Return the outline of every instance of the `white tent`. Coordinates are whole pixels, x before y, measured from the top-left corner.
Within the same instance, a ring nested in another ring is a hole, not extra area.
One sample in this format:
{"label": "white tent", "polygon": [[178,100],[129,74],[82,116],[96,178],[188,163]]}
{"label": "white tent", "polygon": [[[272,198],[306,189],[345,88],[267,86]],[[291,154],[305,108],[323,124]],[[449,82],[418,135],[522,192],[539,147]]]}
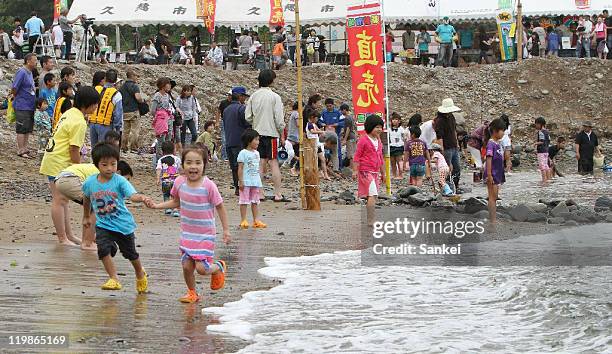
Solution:
{"label": "white tent", "polygon": [[[101,25],[124,25],[139,26],[151,24],[174,25],[201,25],[203,20],[197,19],[195,0],[106,0],[99,2],[92,0],[74,0],[68,17],[75,17],[81,13],[96,19],[95,23]],[[492,19],[499,13],[498,0],[384,0],[384,14],[387,21],[391,22],[435,20],[448,15],[452,19]],[[268,24],[270,13],[270,0],[217,0],[216,24],[235,26],[259,26]],[[573,15],[585,13],[593,14],[606,9],[612,9],[612,0],[523,0],[523,11],[526,16],[539,15]],[[342,22],[346,19],[347,6],[365,3],[358,0],[300,0],[300,16],[303,24],[316,24]],[[285,20],[289,25],[295,22],[294,0],[283,0]]]}

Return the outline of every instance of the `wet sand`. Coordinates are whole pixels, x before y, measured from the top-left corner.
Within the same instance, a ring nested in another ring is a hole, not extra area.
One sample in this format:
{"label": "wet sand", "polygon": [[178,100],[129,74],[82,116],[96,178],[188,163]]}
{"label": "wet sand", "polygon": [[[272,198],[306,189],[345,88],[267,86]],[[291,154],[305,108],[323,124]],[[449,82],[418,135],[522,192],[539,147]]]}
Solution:
{"label": "wet sand", "polygon": [[[149,276],[149,294],[136,295],[133,271],[128,261],[118,256],[114,258],[124,289],[115,292],[103,291],[98,288],[107,278],[95,253],[82,251],[77,248],[56,245],[48,212],[48,204],[34,201],[18,204],[10,202],[0,210],[0,220],[17,220],[11,225],[3,225],[0,230],[0,299],[3,309],[0,318],[14,332],[66,333],[70,336],[70,351],[79,352],[124,351],[148,353],[157,352],[233,352],[249,344],[237,338],[206,334],[206,326],[217,319],[200,313],[203,307],[217,306],[239,299],[244,292],[267,289],[275,285],[274,281],[262,278],[256,271],[264,265],[264,257],[312,255],[328,252],[361,248],[359,207],[324,203],[322,212],[296,211],[297,203],[281,204],[270,202],[262,203],[263,220],[269,224],[268,229],[243,231],[236,228],[240,218],[234,197],[226,199],[232,228],[232,242],[228,246],[218,243],[217,255],[228,261],[227,287],[217,292],[209,291],[209,278],[202,277],[198,283],[198,290],[205,289],[202,302],[191,305],[180,304],[177,299],[185,290],[177,246],[179,220],[136,204],[129,206],[138,222],[137,249]],[[506,222],[501,229],[508,237],[552,231],[549,226]],[[428,211],[410,209],[406,213],[417,218],[427,215]],[[80,211],[73,205],[74,227],[80,219]],[[28,218],[15,218],[15,209]]]}

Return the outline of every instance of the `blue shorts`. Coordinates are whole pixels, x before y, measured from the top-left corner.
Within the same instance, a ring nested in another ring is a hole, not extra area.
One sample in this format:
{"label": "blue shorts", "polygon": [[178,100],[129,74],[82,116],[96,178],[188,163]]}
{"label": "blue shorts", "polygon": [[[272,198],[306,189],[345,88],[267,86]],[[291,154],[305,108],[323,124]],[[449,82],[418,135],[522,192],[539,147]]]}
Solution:
{"label": "blue shorts", "polygon": [[47,176],[49,182],[54,182],[56,178],[55,176]]}
{"label": "blue shorts", "polygon": [[425,165],[413,164],[411,164],[410,167],[410,177],[422,177],[424,176],[426,172],[426,168]]}

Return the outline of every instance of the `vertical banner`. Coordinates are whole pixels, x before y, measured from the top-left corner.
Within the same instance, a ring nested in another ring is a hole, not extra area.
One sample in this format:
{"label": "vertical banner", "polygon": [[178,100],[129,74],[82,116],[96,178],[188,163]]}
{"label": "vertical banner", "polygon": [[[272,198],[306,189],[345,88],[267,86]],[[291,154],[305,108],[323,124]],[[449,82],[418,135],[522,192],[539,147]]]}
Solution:
{"label": "vertical banner", "polygon": [[282,0],[270,0],[270,6],[271,8],[270,12],[269,25],[271,30],[278,26],[284,27],[285,25],[284,16],[284,12],[282,4]]}
{"label": "vertical banner", "polygon": [[514,40],[516,25],[514,21],[514,17],[511,12],[507,11],[502,11],[496,18],[497,22],[498,30],[501,59],[503,61],[508,61],[514,59],[515,57]]}
{"label": "vertical banner", "polygon": [[371,114],[377,114],[386,122],[385,111],[385,79],[383,46],[381,9],[379,4],[365,4],[367,5],[353,6],[348,8],[346,27],[351,69],[353,106],[359,134],[365,134],[364,125],[366,117]]}
{"label": "vertical banner", "polygon": [[196,0],[196,10],[197,18],[204,20],[204,24],[207,29],[211,35],[214,35],[215,29],[216,0]]}

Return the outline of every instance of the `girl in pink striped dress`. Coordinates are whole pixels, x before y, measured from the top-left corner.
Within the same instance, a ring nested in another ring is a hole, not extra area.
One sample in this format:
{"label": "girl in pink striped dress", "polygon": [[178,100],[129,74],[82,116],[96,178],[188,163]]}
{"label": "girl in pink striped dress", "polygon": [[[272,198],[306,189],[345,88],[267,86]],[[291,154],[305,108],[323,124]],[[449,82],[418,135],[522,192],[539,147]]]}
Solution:
{"label": "girl in pink striped dress", "polygon": [[211,289],[218,290],[224,286],[225,279],[226,265],[223,260],[214,261],[214,253],[216,238],[215,209],[218,213],[223,227],[223,241],[227,244],[230,240],[230,236],[227,215],[222,198],[216,185],[204,175],[208,152],[201,148],[185,148],[182,154],[182,160],[183,175],[177,178],[171,191],[172,200],[160,204],[147,203],[148,207],[156,209],[172,209],[180,206],[181,227],[180,250],[184,277],[188,290],[187,294],[178,300],[185,303],[193,303],[201,300],[195,289],[195,271],[202,275],[211,275]]}

